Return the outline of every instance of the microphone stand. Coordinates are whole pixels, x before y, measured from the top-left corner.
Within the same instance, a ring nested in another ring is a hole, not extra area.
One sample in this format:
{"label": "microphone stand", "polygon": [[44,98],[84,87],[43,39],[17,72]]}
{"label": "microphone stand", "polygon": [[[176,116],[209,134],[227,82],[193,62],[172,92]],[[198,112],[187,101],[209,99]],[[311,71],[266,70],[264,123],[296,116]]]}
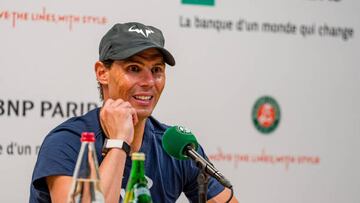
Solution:
{"label": "microphone stand", "polygon": [[193,158],[193,160],[195,160],[197,166],[200,170],[200,174],[199,172],[197,179],[198,185],[198,195],[199,203],[206,203],[207,199],[207,191],[208,187],[209,175],[206,171],[207,165],[204,159],[199,159],[199,158],[196,153],[195,154],[191,145],[187,145],[189,146],[186,146],[186,155]]}
{"label": "microphone stand", "polygon": [[206,203],[207,199],[207,191],[208,187],[209,175],[205,172],[204,168],[202,168],[200,173],[199,173],[197,178],[198,188],[198,197],[199,203]]}

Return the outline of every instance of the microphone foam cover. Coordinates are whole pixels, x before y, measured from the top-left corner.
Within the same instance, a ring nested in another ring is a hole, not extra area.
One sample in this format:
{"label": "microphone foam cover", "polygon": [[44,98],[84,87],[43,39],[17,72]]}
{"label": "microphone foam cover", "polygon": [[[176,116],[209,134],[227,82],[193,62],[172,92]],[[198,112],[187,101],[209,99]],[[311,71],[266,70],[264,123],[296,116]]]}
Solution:
{"label": "microphone foam cover", "polygon": [[165,151],[171,156],[175,157],[176,159],[183,160],[190,159],[184,154],[184,150],[187,145],[192,145],[192,146],[196,151],[198,147],[198,143],[195,137],[191,132],[191,131],[181,126],[175,126],[167,129],[164,134],[162,140],[162,145]]}

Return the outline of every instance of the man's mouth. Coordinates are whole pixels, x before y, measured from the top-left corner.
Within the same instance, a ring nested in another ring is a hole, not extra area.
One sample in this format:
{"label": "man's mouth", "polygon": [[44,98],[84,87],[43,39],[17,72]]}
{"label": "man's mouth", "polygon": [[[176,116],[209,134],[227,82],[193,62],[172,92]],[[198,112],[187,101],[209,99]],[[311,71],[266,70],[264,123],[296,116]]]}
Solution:
{"label": "man's mouth", "polygon": [[154,97],[152,96],[132,96],[137,100],[144,101],[148,101],[152,99]]}

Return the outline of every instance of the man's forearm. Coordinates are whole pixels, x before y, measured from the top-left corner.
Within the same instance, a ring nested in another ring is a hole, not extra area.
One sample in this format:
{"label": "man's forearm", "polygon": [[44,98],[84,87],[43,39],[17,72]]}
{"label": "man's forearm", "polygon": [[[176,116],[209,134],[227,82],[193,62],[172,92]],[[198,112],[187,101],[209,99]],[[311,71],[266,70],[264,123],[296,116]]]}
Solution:
{"label": "man's forearm", "polygon": [[107,202],[119,202],[120,197],[121,187],[124,170],[124,168],[126,160],[126,152],[121,149],[115,148],[111,148],[113,149],[109,150],[101,164],[99,168],[102,188],[106,201]]}

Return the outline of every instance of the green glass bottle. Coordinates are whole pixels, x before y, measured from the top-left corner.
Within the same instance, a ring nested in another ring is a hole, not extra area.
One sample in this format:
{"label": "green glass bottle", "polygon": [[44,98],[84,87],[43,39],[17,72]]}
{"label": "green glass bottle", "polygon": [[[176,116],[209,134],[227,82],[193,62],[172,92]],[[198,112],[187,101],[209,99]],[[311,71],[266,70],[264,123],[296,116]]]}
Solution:
{"label": "green glass bottle", "polygon": [[147,186],[147,181],[145,177],[145,167],[144,169],[145,153],[141,153],[137,152],[139,153],[133,153],[132,156],[132,166],[130,176],[126,187],[126,191],[124,201],[124,203],[152,203],[152,199],[150,193],[150,192]]}

